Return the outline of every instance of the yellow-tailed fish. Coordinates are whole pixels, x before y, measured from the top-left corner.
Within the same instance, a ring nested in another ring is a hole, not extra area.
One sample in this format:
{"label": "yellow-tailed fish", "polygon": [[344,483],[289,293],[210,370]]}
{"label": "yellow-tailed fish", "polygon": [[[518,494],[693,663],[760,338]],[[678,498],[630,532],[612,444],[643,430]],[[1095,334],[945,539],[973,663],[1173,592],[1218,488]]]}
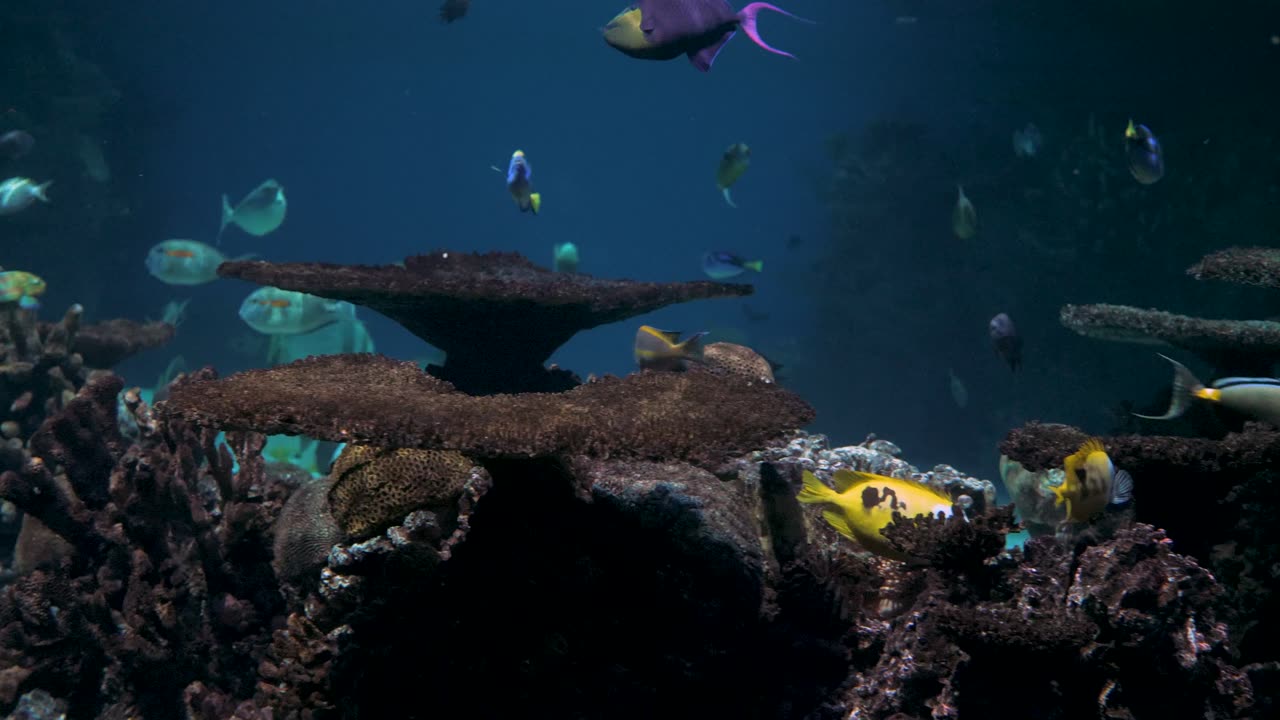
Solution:
{"label": "yellow-tailed fish", "polygon": [[511,157],[507,173],[507,187],[516,204],[522,212],[530,211],[535,215],[539,213],[541,204],[541,193],[534,192],[531,180],[532,174],[531,167],[522,150],[516,150]]}
{"label": "yellow-tailed fish", "polygon": [[33,273],[22,271],[5,271],[0,273],[0,302],[5,303],[17,302],[21,308],[33,310],[40,307],[40,303],[36,298],[45,292],[47,286],[44,280]]}
{"label": "yellow-tailed fish", "polygon": [[1153,416],[1134,413],[1137,417],[1155,420],[1173,420],[1183,415],[1193,399],[1199,399],[1218,404],[1252,418],[1280,427],[1280,379],[1261,377],[1227,377],[1216,380],[1207,388],[1186,366],[1164,355],[1160,355],[1174,366],[1174,376],[1169,409],[1163,416]]}
{"label": "yellow-tailed fish", "polygon": [[45,203],[51,202],[45,193],[53,181],[38,183],[23,177],[12,177],[0,183],[0,215],[14,214],[30,206],[38,200]]}
{"label": "yellow-tailed fish", "polygon": [[977,221],[976,210],[972,203],[967,197],[962,186],[957,185],[958,195],[956,203],[953,209],[951,222],[954,234],[960,239],[965,240],[972,238],[977,233]]}
{"label": "yellow-tailed fish", "polygon": [[680,371],[687,369],[687,362],[700,360],[702,355],[701,339],[707,332],[697,333],[683,341],[679,340],[680,332],[660,330],[644,324],[637,332],[634,347],[634,358],[641,369]]}
{"label": "yellow-tailed fish", "polygon": [[283,189],[275,179],[268,179],[243,198],[236,206],[232,207],[226,194],[222,198],[222,221],[215,243],[220,245],[220,239],[227,226],[233,224],[250,234],[256,236],[263,236],[277,229],[284,221],[287,209],[287,203]]}
{"label": "yellow-tailed fish", "polygon": [[1066,505],[1067,521],[1084,523],[1110,505],[1122,505],[1132,500],[1133,480],[1126,471],[1116,469],[1100,441],[1094,437],[1083,443],[1077,452],[1064,459],[1064,479],[1061,485],[1051,488],[1056,497],[1054,505]]}
{"label": "yellow-tailed fish", "polygon": [[735,143],[727,148],[721,158],[717,171],[717,185],[726,201],[732,207],[737,207],[731,198],[730,188],[745,172],[749,166],[751,151],[745,143]]}
{"label": "yellow-tailed fish", "polygon": [[827,523],[842,535],[859,543],[864,548],[886,558],[905,560],[909,558],[889,544],[881,531],[892,521],[895,511],[906,518],[941,515],[950,518],[953,513],[953,501],[950,496],[936,489],[913,481],[845,469],[833,472],[834,489],[824,484],[810,471],[803,471],[803,488],[797,497],[800,502],[827,504],[822,513]]}

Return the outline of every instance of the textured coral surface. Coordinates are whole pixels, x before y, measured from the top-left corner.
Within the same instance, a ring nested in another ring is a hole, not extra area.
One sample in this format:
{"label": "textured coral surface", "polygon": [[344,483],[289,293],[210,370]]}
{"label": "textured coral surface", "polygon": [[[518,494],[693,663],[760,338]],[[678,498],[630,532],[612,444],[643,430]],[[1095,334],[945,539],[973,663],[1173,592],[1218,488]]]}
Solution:
{"label": "textured coral surface", "polygon": [[525,458],[577,454],[647,458],[678,459],[714,469],[731,457],[744,454],[812,421],[813,409],[796,395],[774,385],[703,373],[637,373],[624,378],[605,377],[562,393],[470,396],[419,370],[414,364],[372,355],[317,356],[272,369],[247,371],[216,381],[207,374],[173,386],[169,398],[157,410],[204,425],[274,433],[302,434],[321,439],[389,447],[456,450],[473,457]]}
{"label": "textured coral surface", "polygon": [[1280,288],[1280,251],[1274,248],[1262,247],[1233,247],[1210,254],[1188,269],[1187,274],[1199,279],[1208,279],[1219,280],[1241,284]]}
{"label": "textured coral surface", "polygon": [[753,292],[750,285],[709,282],[662,283],[599,279],[576,273],[553,273],[512,252],[478,254],[439,251],[407,258],[402,265],[348,266],[314,263],[272,263],[260,261],[231,261],[219,266],[220,275],[354,303],[380,312],[447,353],[445,367],[433,370],[462,390],[474,394],[564,389],[574,383],[562,375],[547,375],[541,366],[556,349],[582,330],[635,317],[668,305],[706,298],[745,296]]}

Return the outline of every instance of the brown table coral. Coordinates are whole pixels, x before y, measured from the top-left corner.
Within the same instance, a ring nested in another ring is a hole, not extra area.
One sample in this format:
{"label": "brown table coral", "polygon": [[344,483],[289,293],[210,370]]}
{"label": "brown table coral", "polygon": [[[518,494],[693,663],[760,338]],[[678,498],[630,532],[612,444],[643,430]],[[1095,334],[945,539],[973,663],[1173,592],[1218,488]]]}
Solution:
{"label": "brown table coral", "polygon": [[432,372],[470,394],[562,390],[576,383],[564,373],[549,373],[543,366],[552,353],[579,331],[630,318],[673,304],[707,298],[744,296],[754,291],[750,285],[700,282],[659,283],[600,279],[573,273],[553,273],[514,253],[473,254],[439,251],[407,258],[402,265],[377,266],[231,261],[219,266],[219,275],[354,303],[382,313],[446,353],[445,366]]}
{"label": "brown table coral", "polygon": [[269,434],[301,434],[320,439],[379,446],[455,450],[474,458],[527,458],[564,455],[680,460],[715,470],[728,458],[743,455],[813,420],[813,409],[795,394],[775,386],[705,373],[637,373],[624,378],[605,377],[565,392],[483,396],[466,395],[409,363],[374,355],[335,355],[309,358],[281,367],[243,372],[215,381],[211,372],[173,386],[168,400],[157,407],[160,412],[209,426],[257,430]]}
{"label": "brown table coral", "polygon": [[157,321],[142,323],[127,319],[113,319],[107,321],[83,326],[76,333],[71,345],[71,350],[81,354],[86,365],[92,368],[109,369],[126,359],[142,351],[163,346],[173,338],[176,328],[170,324]]}
{"label": "brown table coral", "polygon": [[1261,247],[1238,247],[1227,249],[1210,254],[1188,269],[1187,274],[1198,279],[1211,279],[1241,284],[1274,288],[1280,288],[1280,249]]}
{"label": "brown table coral", "polygon": [[1268,375],[1270,365],[1280,358],[1280,323],[1258,320],[1204,319],[1148,309],[1106,304],[1090,305],[1066,305],[1060,311],[1060,321],[1066,327],[1083,336],[1097,339],[1155,346],[1180,348],[1196,354],[1225,373]]}

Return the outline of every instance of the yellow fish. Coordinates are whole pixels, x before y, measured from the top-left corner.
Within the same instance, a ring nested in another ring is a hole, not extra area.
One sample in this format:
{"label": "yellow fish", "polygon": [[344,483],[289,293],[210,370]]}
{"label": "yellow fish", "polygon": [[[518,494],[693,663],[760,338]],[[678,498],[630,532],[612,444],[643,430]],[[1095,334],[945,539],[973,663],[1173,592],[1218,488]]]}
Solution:
{"label": "yellow fish", "polygon": [[730,188],[746,171],[750,163],[751,150],[745,143],[735,143],[727,148],[720,161],[717,171],[717,186],[721,191],[727,203],[732,207],[737,207],[731,197]]}
{"label": "yellow fish", "polygon": [[803,474],[803,488],[796,499],[803,503],[823,503],[829,506],[823,509],[823,519],[841,534],[859,543],[864,548],[889,559],[904,560],[910,559],[891,546],[881,532],[892,520],[894,511],[909,519],[922,515],[952,517],[953,500],[950,496],[931,487],[911,481],[863,472],[841,469],[832,474],[835,490],[823,484],[813,473],[806,470]]}
{"label": "yellow fish", "polygon": [[637,332],[634,345],[634,358],[641,369],[676,371],[686,370],[688,360],[701,360],[702,354],[701,338],[708,333],[698,333],[683,341],[679,341],[680,331],[663,331],[647,325],[642,325]]}
{"label": "yellow fish", "polygon": [[1106,508],[1107,504],[1122,505],[1132,500],[1133,479],[1125,470],[1117,470],[1098,439],[1091,438],[1082,444],[1077,452],[1064,459],[1065,476],[1062,484],[1052,489],[1056,497],[1055,505],[1066,504],[1067,520],[1074,522],[1085,522]]}
{"label": "yellow fish", "polygon": [[5,271],[0,273],[0,303],[17,302],[21,308],[31,310],[38,309],[41,305],[36,298],[44,293],[47,288],[45,281],[35,274],[24,271]]}

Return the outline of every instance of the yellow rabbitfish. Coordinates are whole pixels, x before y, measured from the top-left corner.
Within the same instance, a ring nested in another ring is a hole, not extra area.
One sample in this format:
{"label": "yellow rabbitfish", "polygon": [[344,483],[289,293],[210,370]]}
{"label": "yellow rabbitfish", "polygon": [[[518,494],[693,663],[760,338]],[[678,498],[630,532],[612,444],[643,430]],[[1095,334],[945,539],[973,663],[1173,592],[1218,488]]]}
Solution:
{"label": "yellow rabbitfish", "polygon": [[890,544],[881,532],[892,521],[895,511],[908,519],[923,515],[951,517],[953,502],[950,496],[931,487],[911,481],[841,468],[832,474],[835,490],[823,484],[813,473],[806,470],[803,474],[803,488],[796,499],[803,503],[821,503],[829,505],[822,510],[825,521],[841,534],[859,543],[863,548],[887,558],[905,560],[910,559]]}
{"label": "yellow rabbitfish", "polygon": [[732,207],[737,207],[733,201],[730,192],[730,188],[744,174],[750,163],[751,150],[745,143],[735,143],[727,148],[722,156],[717,171],[717,185],[726,201]]}
{"label": "yellow rabbitfish", "polygon": [[1078,451],[1064,459],[1064,479],[1061,485],[1051,488],[1056,497],[1054,505],[1066,505],[1067,520],[1071,522],[1085,522],[1104,510],[1109,505],[1123,505],[1132,499],[1133,483],[1131,476],[1123,470],[1117,470],[1099,440],[1091,438],[1081,445]]}

